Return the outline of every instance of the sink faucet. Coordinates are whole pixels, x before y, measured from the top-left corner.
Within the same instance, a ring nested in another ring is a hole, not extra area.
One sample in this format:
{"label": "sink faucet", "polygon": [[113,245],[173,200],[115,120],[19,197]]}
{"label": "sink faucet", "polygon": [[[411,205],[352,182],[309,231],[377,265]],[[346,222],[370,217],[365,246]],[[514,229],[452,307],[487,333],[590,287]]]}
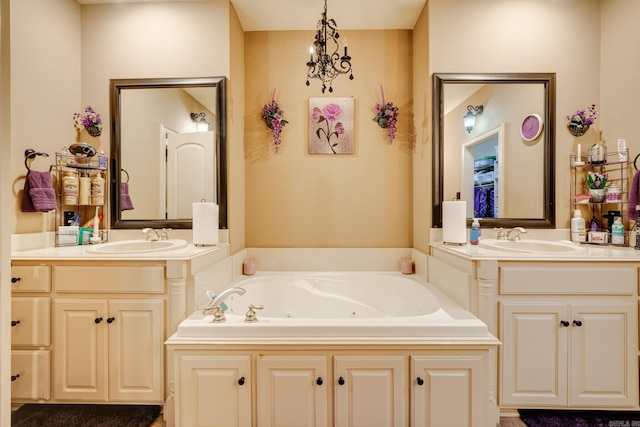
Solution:
{"label": "sink faucet", "polygon": [[246,291],[242,288],[238,287],[232,287],[222,292],[218,295],[209,303],[202,309],[202,314],[206,314],[209,310],[217,310],[217,307],[221,305],[222,301],[230,294],[236,293],[240,295],[244,295]]}
{"label": "sink faucet", "polygon": [[499,240],[506,240],[506,235],[503,227],[495,228],[495,226],[493,230],[497,232],[496,239]]}
{"label": "sink faucet", "polygon": [[[517,241],[521,239],[520,234],[525,234],[527,231],[522,227],[514,227],[513,229],[509,230],[506,236],[507,240]],[[513,232],[514,236],[512,238],[511,236]]]}
{"label": "sink faucet", "polygon": [[142,233],[146,235],[146,240],[151,241],[156,241],[160,240],[160,235],[157,230],[156,230],[152,228],[142,228]]}

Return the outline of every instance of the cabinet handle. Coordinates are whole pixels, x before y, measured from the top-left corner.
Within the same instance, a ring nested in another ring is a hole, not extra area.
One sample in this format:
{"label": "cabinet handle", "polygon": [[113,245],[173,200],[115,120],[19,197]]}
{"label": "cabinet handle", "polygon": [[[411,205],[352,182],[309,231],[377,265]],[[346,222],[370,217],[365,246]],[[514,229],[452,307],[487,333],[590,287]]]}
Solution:
{"label": "cabinet handle", "polygon": [[20,376],[19,374],[16,374],[11,376],[11,381],[13,382],[17,380]]}
{"label": "cabinet handle", "polygon": [[242,378],[239,378],[237,382],[239,384],[237,385],[243,386],[245,383],[245,377],[240,377]]}
{"label": "cabinet handle", "polygon": [[574,320],[573,323],[576,327],[580,327],[582,326],[582,322],[579,320]]}
{"label": "cabinet handle", "polygon": [[319,385],[319,386],[323,384],[323,381],[321,377],[318,377],[316,381],[316,384]]}
{"label": "cabinet handle", "polygon": [[11,279],[11,283],[15,283],[14,284],[20,281],[22,279],[19,277],[12,277]]}
{"label": "cabinet handle", "polygon": [[20,320],[14,320],[12,321],[11,322],[11,326],[14,327],[19,324],[20,324]]}
{"label": "cabinet handle", "polygon": [[339,377],[338,382],[339,385],[344,385],[345,383],[345,381],[343,377]]}
{"label": "cabinet handle", "polygon": [[418,385],[421,386],[424,384],[424,379],[420,378],[422,377],[417,377],[417,381],[416,379]]}
{"label": "cabinet handle", "polygon": [[115,317],[110,317],[106,320],[107,322],[107,323],[111,324],[115,319]]}
{"label": "cabinet handle", "polygon": [[567,327],[571,324],[569,322],[565,320],[561,320],[560,322],[561,326],[566,327]]}
{"label": "cabinet handle", "polygon": [[98,324],[104,319],[101,317],[97,317],[99,318],[95,318],[94,321],[97,325]]}

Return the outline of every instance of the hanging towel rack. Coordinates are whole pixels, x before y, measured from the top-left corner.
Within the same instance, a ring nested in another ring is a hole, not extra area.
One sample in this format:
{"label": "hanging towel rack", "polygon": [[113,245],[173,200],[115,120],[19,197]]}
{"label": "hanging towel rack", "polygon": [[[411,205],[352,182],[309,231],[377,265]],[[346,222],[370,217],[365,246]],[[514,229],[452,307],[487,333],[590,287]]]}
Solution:
{"label": "hanging towel rack", "polygon": [[36,152],[35,150],[31,149],[27,149],[24,154],[25,156],[25,166],[28,172],[32,171],[31,170],[28,164],[28,160],[34,159],[34,158],[38,156],[48,157],[50,156],[46,153],[42,152]]}
{"label": "hanging towel rack", "polygon": [[121,168],[121,171],[124,172],[125,176],[126,174],[126,181],[124,182],[128,183],[130,178],[128,172],[124,169]]}

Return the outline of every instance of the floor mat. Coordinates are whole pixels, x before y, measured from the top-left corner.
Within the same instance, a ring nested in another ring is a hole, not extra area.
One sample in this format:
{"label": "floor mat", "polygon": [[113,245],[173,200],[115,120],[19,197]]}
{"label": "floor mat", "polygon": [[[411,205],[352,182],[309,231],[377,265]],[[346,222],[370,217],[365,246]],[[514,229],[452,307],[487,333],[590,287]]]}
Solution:
{"label": "floor mat", "polygon": [[87,405],[65,404],[25,404],[12,414],[12,427],[33,427],[38,426],[59,427],[150,427],[160,414],[161,407],[156,405]]}
{"label": "floor mat", "polygon": [[558,410],[519,410],[521,420],[529,427],[640,427],[640,411],[580,411]]}

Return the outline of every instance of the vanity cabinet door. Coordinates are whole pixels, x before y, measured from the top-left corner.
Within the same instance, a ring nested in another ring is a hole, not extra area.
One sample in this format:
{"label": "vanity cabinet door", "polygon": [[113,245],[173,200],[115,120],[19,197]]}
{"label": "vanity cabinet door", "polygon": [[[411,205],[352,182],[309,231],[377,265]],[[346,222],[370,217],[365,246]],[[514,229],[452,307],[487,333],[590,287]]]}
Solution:
{"label": "vanity cabinet door", "polygon": [[54,400],[82,400],[107,401],[107,351],[108,336],[105,319],[108,308],[107,300],[81,299],[59,299],[54,301],[54,318],[53,349],[54,363],[53,367],[54,383]]}
{"label": "vanity cabinet door", "polygon": [[251,386],[251,355],[213,355],[202,352],[187,352],[176,352],[175,357],[176,382],[175,387],[176,404],[175,427],[206,427],[216,425],[228,427],[251,427]]}
{"label": "vanity cabinet door", "polygon": [[328,426],[328,389],[332,383],[331,379],[327,377],[328,365],[327,356],[281,355],[266,355],[257,359],[257,425],[262,426],[280,427],[293,426],[310,426],[319,427]]}
{"label": "vanity cabinet door", "polygon": [[614,406],[635,406],[638,402],[638,387],[636,379],[638,378],[638,365],[636,356],[637,342],[637,316],[634,302],[606,303],[600,298],[598,302],[590,303],[575,303],[571,305],[571,345],[570,368],[571,388],[570,405],[591,407],[603,405]]}
{"label": "vanity cabinet door", "polygon": [[335,427],[368,426],[383,426],[390,427],[406,425],[407,391],[406,382],[405,357],[401,355],[377,356],[334,356],[334,372],[335,396],[334,403]]}
{"label": "vanity cabinet door", "polygon": [[568,303],[541,302],[534,303],[500,302],[500,325],[502,346],[499,350],[500,354],[501,382],[500,405],[524,405],[529,407],[538,405],[553,406],[567,406],[567,377],[568,337],[570,325],[569,308]]}
{"label": "vanity cabinet door", "polygon": [[109,361],[109,401],[118,401],[161,402],[163,398],[163,372],[164,366],[163,335],[164,331],[163,316],[164,300],[150,300],[109,300],[109,316],[105,320],[109,336],[109,345],[108,349]]}

